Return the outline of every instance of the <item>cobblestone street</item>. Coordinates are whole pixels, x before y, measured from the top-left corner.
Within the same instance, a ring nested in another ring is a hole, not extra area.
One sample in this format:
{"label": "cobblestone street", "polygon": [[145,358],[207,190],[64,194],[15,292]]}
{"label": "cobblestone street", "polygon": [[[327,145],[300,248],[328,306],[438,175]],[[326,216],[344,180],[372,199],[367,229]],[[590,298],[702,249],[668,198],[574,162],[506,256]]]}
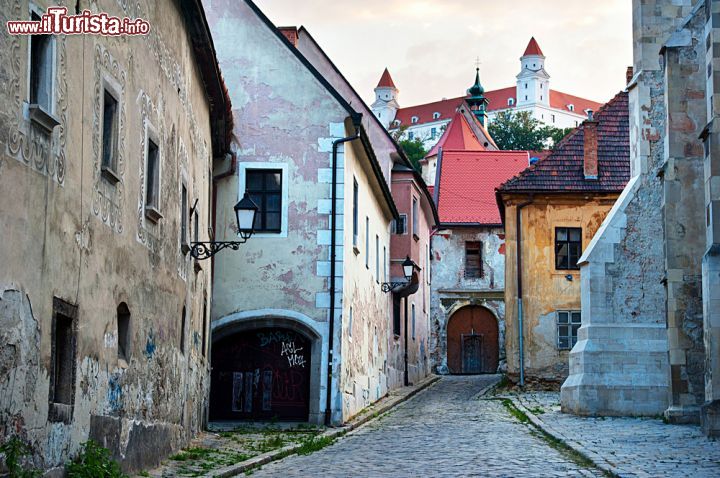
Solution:
{"label": "cobblestone street", "polygon": [[303,456],[294,456],[269,464],[254,472],[252,476],[267,477],[350,477],[481,476],[525,477],[550,476],[603,476],[597,469],[586,469],[533,434],[530,428],[520,423],[510,415],[501,402],[496,400],[479,400],[476,395],[496,378],[489,376],[446,376],[433,386],[379,419],[372,422],[318,452]]}

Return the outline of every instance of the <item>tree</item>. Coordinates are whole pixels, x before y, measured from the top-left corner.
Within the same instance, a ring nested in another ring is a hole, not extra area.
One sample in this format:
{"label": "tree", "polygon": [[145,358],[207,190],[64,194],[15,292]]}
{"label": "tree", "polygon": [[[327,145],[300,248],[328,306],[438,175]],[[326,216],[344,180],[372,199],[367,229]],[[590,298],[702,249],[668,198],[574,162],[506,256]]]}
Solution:
{"label": "tree", "polygon": [[488,130],[494,141],[501,150],[525,150],[538,151],[551,147],[564,137],[571,129],[561,129],[545,125],[533,117],[529,111],[514,112],[499,112],[495,119],[489,126]]}
{"label": "tree", "polygon": [[423,159],[428,151],[424,148],[423,141],[418,138],[413,139],[408,139],[400,140],[399,144],[411,162],[414,168],[419,172],[421,171],[421,166],[419,161]]}

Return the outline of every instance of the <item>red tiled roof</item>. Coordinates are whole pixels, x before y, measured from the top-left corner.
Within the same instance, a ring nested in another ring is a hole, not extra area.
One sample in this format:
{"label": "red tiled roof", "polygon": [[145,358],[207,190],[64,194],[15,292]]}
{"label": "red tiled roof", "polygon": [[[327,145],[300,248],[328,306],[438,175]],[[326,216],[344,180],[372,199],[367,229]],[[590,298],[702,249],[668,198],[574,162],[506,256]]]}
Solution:
{"label": "red tiled roof", "polygon": [[529,156],[527,151],[470,151],[444,150],[439,167],[439,186],[438,209],[441,223],[502,224],[495,197],[495,189],[502,183],[527,167]]}
{"label": "red tiled roof", "polygon": [[298,41],[298,31],[297,27],[293,26],[288,26],[284,27],[276,27],[287,39],[293,46],[297,47]]}
{"label": "red tiled roof", "polygon": [[556,147],[552,153],[507,181],[498,188],[499,192],[529,191],[570,192],[590,191],[595,192],[621,192],[630,178],[630,164],[628,96],[626,92],[620,92],[605,105],[600,108],[594,116],[597,121],[598,153],[598,179],[590,180],[584,178],[584,124],[577,128],[567,135]]}
{"label": "red tiled roof", "polygon": [[[458,97],[425,104],[402,108],[397,111],[395,120],[399,120],[401,125],[412,125],[412,117],[418,117],[417,125],[437,121],[446,121],[452,118],[458,108],[466,97]],[[550,107],[565,111],[570,111],[567,105],[573,105],[576,113],[582,115],[584,110],[589,109],[596,111],[602,104],[597,102],[554,90],[550,90]],[[516,87],[513,86],[485,92],[485,96],[489,101],[487,110],[492,111],[513,108],[516,103]],[[509,106],[508,101],[511,97],[513,101],[513,106]],[[433,118],[433,114],[437,112],[441,115],[437,118]]]}
{"label": "red tiled roof", "polygon": [[523,56],[534,55],[544,56],[537,42],[534,37],[531,37],[531,38],[529,42],[523,55]]}
{"label": "red tiled roof", "polygon": [[377,86],[377,88],[386,87],[396,88],[394,83],[387,68],[386,67],[381,77]]}
{"label": "red tiled roof", "polygon": [[433,156],[438,154],[439,148],[456,150],[481,151],[486,149],[480,142],[472,130],[464,115],[457,111],[446,129],[439,140],[427,154],[426,157]]}

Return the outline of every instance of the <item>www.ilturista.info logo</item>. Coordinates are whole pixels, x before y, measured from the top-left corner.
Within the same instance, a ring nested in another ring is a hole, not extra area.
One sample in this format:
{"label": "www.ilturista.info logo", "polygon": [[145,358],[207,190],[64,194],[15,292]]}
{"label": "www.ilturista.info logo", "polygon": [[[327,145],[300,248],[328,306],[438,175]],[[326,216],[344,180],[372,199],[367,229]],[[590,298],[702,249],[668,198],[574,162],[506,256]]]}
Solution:
{"label": "www.ilturista.info logo", "polygon": [[7,21],[7,30],[10,35],[77,34],[91,34],[108,36],[131,35],[147,35],[150,30],[150,23],[140,18],[135,19],[114,17],[104,13],[94,14],[88,10],[84,10],[80,15],[67,15],[67,7],[49,7],[45,13],[38,20],[20,21]]}

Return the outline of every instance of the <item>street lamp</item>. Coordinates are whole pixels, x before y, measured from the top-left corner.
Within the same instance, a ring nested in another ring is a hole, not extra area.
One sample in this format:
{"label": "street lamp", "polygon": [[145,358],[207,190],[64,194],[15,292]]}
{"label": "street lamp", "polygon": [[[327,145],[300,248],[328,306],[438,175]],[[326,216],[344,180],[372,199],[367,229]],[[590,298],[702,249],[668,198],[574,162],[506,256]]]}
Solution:
{"label": "street lamp", "polygon": [[200,260],[208,259],[213,256],[222,249],[229,248],[234,250],[238,250],[240,245],[246,242],[250,238],[254,231],[254,223],[258,207],[250,198],[246,191],[244,196],[234,207],[238,229],[241,241],[228,241],[192,242],[190,253],[193,258]]}
{"label": "street lamp", "polygon": [[414,262],[407,255],[402,264],[403,272],[406,281],[402,282],[388,282],[382,283],[381,290],[384,292],[389,292],[400,286],[407,285],[410,281],[412,277],[412,273],[416,266]]}

